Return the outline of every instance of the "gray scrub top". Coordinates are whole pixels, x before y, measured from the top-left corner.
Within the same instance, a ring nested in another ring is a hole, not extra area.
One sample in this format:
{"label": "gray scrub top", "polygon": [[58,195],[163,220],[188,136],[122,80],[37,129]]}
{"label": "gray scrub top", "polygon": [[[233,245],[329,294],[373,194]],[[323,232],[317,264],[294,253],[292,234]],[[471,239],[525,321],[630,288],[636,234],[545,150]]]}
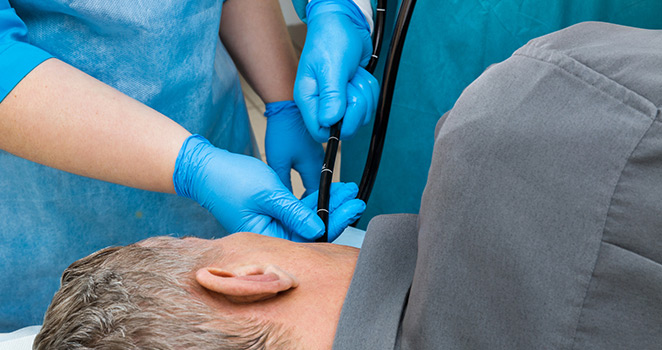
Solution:
{"label": "gray scrub top", "polygon": [[662,335],[662,32],[593,22],[580,24],[530,42],[501,64],[492,67],[466,89],[449,114],[439,123],[432,160],[418,218],[410,216],[380,217],[370,224],[338,325],[333,349],[660,349]]}

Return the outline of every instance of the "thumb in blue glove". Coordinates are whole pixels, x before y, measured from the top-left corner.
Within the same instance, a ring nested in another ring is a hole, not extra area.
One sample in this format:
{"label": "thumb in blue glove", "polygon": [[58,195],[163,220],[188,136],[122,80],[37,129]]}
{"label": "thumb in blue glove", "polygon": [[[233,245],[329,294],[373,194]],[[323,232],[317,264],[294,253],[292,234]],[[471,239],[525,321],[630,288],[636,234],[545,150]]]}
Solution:
{"label": "thumb in blue glove", "polygon": [[300,175],[306,191],[304,197],[319,188],[320,174],[323,162],[324,152],[320,143],[315,142],[307,130],[298,108],[293,101],[283,101],[279,102],[268,103],[264,114],[267,119],[267,124],[265,144],[267,163],[276,173],[285,186],[291,191],[292,187],[290,175],[291,169],[295,169]]}
{"label": "thumb in blue glove", "polygon": [[[364,122],[366,115],[346,116],[345,112],[348,100],[370,98],[372,94],[360,94],[348,97],[348,84],[355,76],[359,67],[367,65],[372,51],[369,25],[357,5],[352,0],[312,0],[307,6],[308,29],[306,40],[298,68],[294,91],[294,98],[302,113],[305,123],[314,139],[319,142],[324,142],[328,139],[330,126],[336,123],[342,118],[357,118],[358,121],[348,120],[350,125],[359,125]],[[354,134],[344,130],[345,138]],[[376,106],[376,96],[370,104]]]}

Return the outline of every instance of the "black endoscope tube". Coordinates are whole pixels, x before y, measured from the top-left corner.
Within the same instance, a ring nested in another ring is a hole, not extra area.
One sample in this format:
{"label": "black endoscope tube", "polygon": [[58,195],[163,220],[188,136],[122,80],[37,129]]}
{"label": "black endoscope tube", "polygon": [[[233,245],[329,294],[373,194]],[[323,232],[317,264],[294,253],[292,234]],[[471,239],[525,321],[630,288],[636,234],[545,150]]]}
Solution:
{"label": "black endoscope tube", "polygon": [[373,187],[379,167],[385,139],[395,85],[401,56],[408,28],[410,23],[416,0],[403,0],[401,4],[394,30],[384,70],[383,81],[377,108],[376,116],[367,159],[362,178],[359,187],[359,193],[358,198],[367,203]]}
{"label": "black endoscope tube", "polygon": [[[318,198],[317,213],[324,223],[325,227],[325,231],[323,235],[315,241],[320,242],[328,242],[328,226],[329,210],[330,190],[339,142],[342,120],[330,127],[330,136],[327,143],[326,151],[320,179],[320,185],[318,193]],[[373,53],[369,62],[365,69],[372,74],[376,67],[379,53],[382,45],[386,9],[385,0],[378,0],[375,19],[375,25],[373,33]]]}

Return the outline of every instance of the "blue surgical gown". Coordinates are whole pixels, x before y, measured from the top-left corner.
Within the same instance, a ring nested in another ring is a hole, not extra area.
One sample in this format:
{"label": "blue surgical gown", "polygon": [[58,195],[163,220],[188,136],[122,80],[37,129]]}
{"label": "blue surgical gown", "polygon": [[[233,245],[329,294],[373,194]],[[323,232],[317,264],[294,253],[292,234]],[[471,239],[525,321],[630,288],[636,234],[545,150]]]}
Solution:
{"label": "blue surgical gown", "polygon": [[[532,39],[582,21],[601,21],[651,29],[662,29],[662,0],[417,0],[402,55],[380,169],[367,208],[358,225],[364,229],[371,217],[386,213],[417,213],[421,197],[426,181],[432,153],[435,124],[442,114],[450,109],[464,88],[482,73],[485,68],[510,56],[516,49]],[[341,181],[359,181],[365,164],[371,128],[362,128],[354,139],[343,141]],[[399,0],[388,0],[386,38],[381,57],[385,57]],[[383,70],[383,58],[375,73],[379,76]]]}
{"label": "blue surgical gown", "polygon": [[[4,98],[13,87],[38,64],[52,56],[77,68],[170,117],[191,132],[203,135],[218,147],[245,154],[255,154],[254,144],[236,68],[218,38],[222,0],[185,1],[181,0],[0,0],[0,99]],[[0,321],[0,333],[30,325],[42,323],[45,310],[58,287],[60,274],[72,262],[97,250],[111,245],[128,244],[153,235],[194,235],[207,238],[220,237],[227,234],[210,213],[191,200],[171,195],[138,190],[78,176],[36,164],[0,151]]]}

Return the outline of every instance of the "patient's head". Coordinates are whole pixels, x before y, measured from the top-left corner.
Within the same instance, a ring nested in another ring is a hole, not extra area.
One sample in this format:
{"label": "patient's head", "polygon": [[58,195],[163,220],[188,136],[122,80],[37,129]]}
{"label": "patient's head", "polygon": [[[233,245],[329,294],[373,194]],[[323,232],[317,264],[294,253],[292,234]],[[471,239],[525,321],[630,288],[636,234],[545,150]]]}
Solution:
{"label": "patient's head", "polygon": [[330,348],[341,308],[352,275],[358,249],[328,244],[303,244],[247,233],[239,233],[213,241],[191,238],[179,239],[168,237],[151,238],[129,246],[104,249],[74,263],[63,273],[61,289],[56,294],[47,312],[42,330],[35,340],[35,349],[319,349]]}

